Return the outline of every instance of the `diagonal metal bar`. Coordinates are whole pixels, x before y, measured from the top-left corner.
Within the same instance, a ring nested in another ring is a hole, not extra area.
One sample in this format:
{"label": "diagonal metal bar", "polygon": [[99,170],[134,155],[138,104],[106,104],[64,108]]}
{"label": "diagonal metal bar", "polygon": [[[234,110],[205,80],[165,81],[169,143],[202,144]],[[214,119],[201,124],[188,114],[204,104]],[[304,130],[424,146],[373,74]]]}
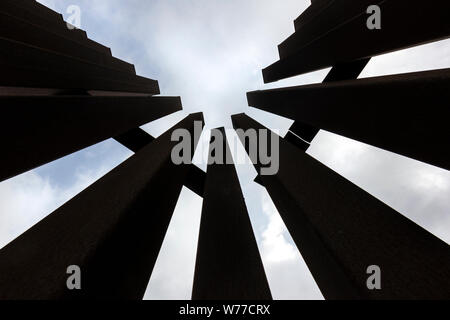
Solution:
{"label": "diagonal metal bar", "polygon": [[62,15],[36,2],[25,5],[21,4],[14,0],[2,0],[0,3],[0,11],[21,19],[38,25],[46,30],[57,33],[63,36],[76,41],[82,45],[87,46],[100,52],[106,55],[111,55],[111,49],[96,42],[88,38],[86,32],[80,29],[75,29],[69,30],[66,23],[63,19]]}
{"label": "diagonal metal bar", "polygon": [[[368,59],[356,60],[348,63],[340,64],[333,66],[323,81],[323,83],[346,80],[352,80],[357,79],[360,74],[368,63],[371,58],[366,58]],[[320,129],[301,122],[296,120],[289,130],[285,138],[289,140],[290,142],[295,144],[305,151],[307,150],[309,146],[307,142],[311,143],[314,138],[318,133]],[[298,139],[299,136],[302,139]]]}
{"label": "diagonal metal bar", "polygon": [[[319,162],[284,140],[280,138],[279,151],[279,171],[274,175],[260,175],[259,182],[264,184],[325,298],[332,299],[450,299],[450,246]],[[268,130],[244,114],[231,116],[235,129]],[[381,270],[381,290],[371,290],[367,285],[368,278],[367,269],[373,265],[379,266]],[[257,169],[261,170],[261,164],[258,159],[255,165]]]}
{"label": "diagonal metal bar", "polygon": [[154,139],[152,136],[142,129],[138,127],[130,130],[118,136],[114,137],[115,140],[123,145],[132,151],[136,153],[137,152],[148,144],[152,142]]}
{"label": "diagonal metal bar", "polygon": [[328,83],[252,92],[247,94],[249,105],[290,118],[314,127],[319,128],[424,162],[450,170],[450,133],[448,125],[448,101],[450,101],[450,69],[438,70],[362,79],[358,80],[333,82]]}
{"label": "diagonal metal bar", "polygon": [[158,94],[159,90],[158,81],[145,78],[128,72],[124,72],[94,63],[76,58],[49,50],[33,46],[20,42],[0,37],[0,65],[2,72],[0,75],[0,85],[5,86],[14,86],[21,87],[75,89],[134,92],[153,94]]}
{"label": "diagonal metal bar", "polygon": [[135,74],[135,69],[133,65],[113,57],[109,54],[102,53],[88,45],[86,40],[82,43],[75,41],[67,36],[56,33],[53,30],[44,28],[39,25],[31,23],[22,19],[14,17],[4,12],[0,11],[0,37],[21,42],[41,48],[49,50],[69,56],[71,56],[91,62],[96,64],[132,74]]}
{"label": "diagonal metal bar", "polygon": [[[206,180],[194,279],[192,299],[220,300],[225,299],[271,299],[271,295],[242,193],[236,171],[233,163],[227,163],[225,159],[231,159],[229,146],[226,140],[224,128],[213,129],[212,136],[216,139],[210,147],[209,162]],[[222,163],[213,163],[213,159],[217,159]],[[215,158],[211,157],[215,151]],[[217,149],[220,149],[221,158]]]}
{"label": "diagonal metal bar", "polygon": [[196,165],[192,164],[189,171],[185,181],[185,186],[195,193],[201,197],[203,197],[204,193],[204,189],[206,176],[206,173],[198,167]]}
{"label": "diagonal metal bar", "polygon": [[2,109],[2,116],[0,120],[0,145],[5,152],[2,156],[2,165],[0,169],[0,181],[24,172],[109,138],[115,137],[132,129],[181,109],[181,102],[179,97],[118,97],[110,96],[106,97],[92,96],[22,96],[18,97],[2,96],[0,102]]}
{"label": "diagonal metal bar", "polygon": [[[171,140],[172,132],[177,129],[189,130],[192,148],[196,147],[203,124],[203,114],[192,114],[72,199],[5,247],[0,252],[0,299],[7,299],[141,299],[145,291],[186,175],[189,167],[185,165],[175,165],[171,159],[171,150],[179,142]],[[78,265],[81,270],[81,290],[69,290],[65,283],[69,276],[66,271],[70,265]]]}
{"label": "diagonal metal bar", "polygon": [[[425,2],[417,0],[351,0],[347,1],[334,1],[326,8],[300,28],[287,40],[280,47],[280,60],[269,66],[263,70],[264,83],[272,82],[293,76],[356,60],[370,57],[434,41],[445,39],[450,36],[450,23],[448,17],[450,2],[446,0],[438,0]],[[367,6],[376,4],[380,6],[382,26],[380,30],[371,30],[366,26],[369,16],[366,12]]]}

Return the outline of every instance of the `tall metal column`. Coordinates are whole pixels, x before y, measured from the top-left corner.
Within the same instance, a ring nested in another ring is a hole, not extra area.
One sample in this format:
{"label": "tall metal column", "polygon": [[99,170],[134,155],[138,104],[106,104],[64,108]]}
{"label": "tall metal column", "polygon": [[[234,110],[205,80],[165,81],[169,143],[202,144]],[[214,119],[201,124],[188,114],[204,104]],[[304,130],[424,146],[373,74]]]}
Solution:
{"label": "tall metal column", "polygon": [[192,299],[271,299],[271,295],[244,200],[234,164],[226,162],[226,158],[231,159],[231,154],[227,143],[224,128],[213,129],[212,136],[216,137],[215,146],[220,144],[223,157],[222,164],[212,163],[212,153],[216,152],[218,158],[218,150],[210,150],[205,187],[195,272]]}
{"label": "tall metal column", "polygon": [[[28,20],[13,15],[13,12],[4,12],[0,5],[0,37],[22,42],[44,49],[54,51],[64,55],[71,56],[103,66],[129,73],[135,74],[135,69],[133,65],[124,61],[118,59],[102,52],[89,46],[89,40],[85,39],[81,43],[75,39],[71,39],[68,34],[70,32],[64,24],[62,19],[58,26],[55,22],[53,28],[49,28],[48,25],[43,26],[38,24],[33,23]],[[65,28],[66,33],[59,33],[54,30],[59,28]]]}
{"label": "tall metal column", "polygon": [[[450,3],[446,0],[438,0],[426,2],[415,0],[348,0],[344,1],[332,1],[318,5],[314,4],[305,11],[305,16],[301,16],[296,22],[296,32],[279,45],[280,60],[262,70],[265,83],[270,82],[336,65],[370,57],[430,42],[444,39],[450,37],[450,23],[448,23],[448,13],[450,9]],[[370,5],[378,5],[381,11],[381,29],[369,29],[366,24],[370,16],[366,11]]]}
{"label": "tall metal column", "polygon": [[[189,169],[189,165],[175,165],[171,159],[171,151],[178,141],[171,141],[172,131],[183,128],[190,131],[192,147],[195,148],[200,132],[194,133],[194,121],[199,121],[197,131],[201,131],[204,117],[200,114],[192,114],[180,122],[170,130],[141,149],[133,156],[58,209],[5,247],[0,252],[0,299],[59,299],[63,298],[128,299],[142,299],[185,178]],[[66,279],[70,276],[65,272],[70,265],[78,265],[81,269],[81,290],[67,290]]]}
{"label": "tall metal column", "polygon": [[2,165],[0,169],[0,181],[24,172],[109,138],[117,136],[137,127],[181,109],[181,101],[179,97],[145,97],[139,96],[133,97],[53,96],[39,97],[35,96],[19,97],[2,96],[0,100],[2,108],[0,120],[0,145],[6,153],[2,155]]}
{"label": "tall metal column", "polygon": [[450,131],[448,125],[448,101],[450,101],[450,69],[430,71],[319,84],[251,92],[247,93],[249,105],[302,122],[314,127],[319,128],[424,162],[450,170]]}
{"label": "tall metal column", "polygon": [[21,87],[44,88],[79,89],[94,90],[135,92],[153,94],[159,94],[159,86],[157,81],[132,74],[129,71],[125,72],[116,70],[106,66],[82,60],[76,57],[66,55],[37,47],[11,39],[0,38],[0,67],[2,71],[0,75],[0,85],[5,86]]}
{"label": "tall metal column", "polygon": [[[368,57],[367,59],[357,60],[347,63],[340,64],[333,66],[323,81],[323,83],[346,80],[352,80],[357,79],[360,74],[370,60]],[[301,149],[306,151],[309,147],[311,142],[318,133],[320,129],[296,120],[289,130],[285,137],[285,139],[301,148]]]}
{"label": "tall metal column", "polygon": [[[286,141],[280,138],[279,151],[279,172],[273,176],[261,175],[258,179],[267,189],[287,227],[325,298],[332,299],[450,299],[450,246],[380,201]],[[244,114],[232,115],[233,127],[245,130],[252,128],[257,130],[266,128]],[[381,289],[369,289],[367,282],[370,275],[367,271],[369,266],[379,266],[381,271]],[[259,159],[255,166],[259,170],[261,166]]]}

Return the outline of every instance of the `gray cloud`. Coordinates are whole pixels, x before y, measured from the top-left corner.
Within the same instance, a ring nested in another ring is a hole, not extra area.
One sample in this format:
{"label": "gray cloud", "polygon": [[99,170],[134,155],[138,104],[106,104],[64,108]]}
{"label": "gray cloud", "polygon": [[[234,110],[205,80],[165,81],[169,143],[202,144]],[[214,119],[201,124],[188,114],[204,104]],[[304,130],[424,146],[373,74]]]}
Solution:
{"label": "gray cloud", "polygon": [[[178,1],[172,0],[140,1],[66,0],[60,1],[40,0],[63,14],[69,4],[79,4],[82,10],[82,28],[87,30],[90,37],[111,47],[114,55],[135,64],[139,74],[159,80],[163,95],[181,95],[185,111],[146,125],[144,129],[156,136],[179,119],[187,112],[204,111],[208,127],[231,126],[228,115],[244,111],[270,128],[285,132],[293,121],[247,107],[245,92],[252,90],[322,81],[327,69],[277,82],[270,85],[263,85],[260,70],[278,59],[276,45],[293,32],[293,21],[309,3],[308,1],[287,0],[282,3],[274,0],[221,1],[217,0]],[[449,243],[449,172],[408,159],[322,131],[312,144],[310,154]],[[0,184],[0,246],[11,240],[127,157],[123,150],[113,143],[103,150],[100,145],[86,150]],[[238,166],[239,177],[265,268],[274,297],[278,299],[318,299],[322,297],[309,272],[265,190],[252,181],[255,173],[251,166]],[[201,201],[186,191],[180,196],[179,207],[172,221],[145,298],[171,298],[188,299],[191,287],[198,223]],[[441,42],[373,58],[361,76],[367,76],[445,67],[450,66],[450,41]],[[205,131],[202,138],[203,152],[207,149],[209,132]],[[191,213],[195,221],[187,229],[183,222]],[[197,153],[195,162],[205,170],[206,166]],[[89,159],[89,152],[99,155]]]}

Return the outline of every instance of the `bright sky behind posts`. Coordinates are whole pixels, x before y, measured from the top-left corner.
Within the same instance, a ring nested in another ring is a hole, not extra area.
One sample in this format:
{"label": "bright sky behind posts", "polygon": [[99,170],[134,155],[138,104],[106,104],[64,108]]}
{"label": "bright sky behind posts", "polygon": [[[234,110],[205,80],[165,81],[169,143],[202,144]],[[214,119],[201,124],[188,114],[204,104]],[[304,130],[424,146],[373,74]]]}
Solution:
{"label": "bright sky behind posts", "polygon": [[[121,0],[41,0],[40,2],[68,17],[66,10],[73,3],[81,8],[81,28],[87,31],[89,37],[111,48],[114,56],[134,64],[139,75],[159,80],[162,95],[182,96],[184,110],[142,127],[154,136],[158,136],[190,112],[203,111],[208,129],[220,126],[231,127],[230,114],[245,112],[269,128],[285,133],[293,121],[247,107],[246,92],[253,90],[321,82],[328,70],[323,70],[266,85],[262,81],[261,69],[278,60],[277,45],[294,32],[293,21],[310,3],[306,0],[155,0]],[[445,241],[450,242],[450,172],[323,131],[314,140],[308,153],[359,186]],[[108,140],[96,145],[21,175],[0,183],[0,247],[5,245],[131,155],[132,153],[113,140]],[[274,299],[323,299],[319,291],[265,189],[253,182],[256,173],[251,165],[238,165],[237,170],[251,220]],[[202,199],[187,189],[183,188],[145,296],[146,299],[190,299]],[[450,40],[430,44],[374,58],[364,70],[362,77],[450,67]],[[206,129],[202,137],[203,152],[207,151],[209,133]],[[205,168],[199,149],[194,160],[201,168]]]}

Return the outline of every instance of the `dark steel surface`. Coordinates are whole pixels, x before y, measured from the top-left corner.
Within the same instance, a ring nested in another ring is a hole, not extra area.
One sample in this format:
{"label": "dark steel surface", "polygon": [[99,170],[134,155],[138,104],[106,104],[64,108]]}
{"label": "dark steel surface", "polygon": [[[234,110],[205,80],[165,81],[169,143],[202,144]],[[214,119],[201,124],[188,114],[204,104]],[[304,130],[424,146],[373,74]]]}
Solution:
{"label": "dark steel surface", "polygon": [[0,181],[34,168],[104,140],[116,136],[161,117],[177,111],[181,109],[181,102],[179,97],[107,97],[75,96],[28,97],[0,97],[0,105],[2,109],[2,115],[0,119],[0,145],[6,152],[2,156],[2,165],[0,169]]}
{"label": "dark steel surface", "polygon": [[[192,298],[196,300],[202,299],[211,300],[271,299],[271,295],[242,193],[234,164],[229,164],[208,164],[202,213],[196,263]],[[224,159],[222,162],[225,163],[226,151],[230,155],[229,147],[226,141],[224,128],[216,129],[222,133],[223,138],[222,142]]]}
{"label": "dark steel surface", "polygon": [[[319,287],[326,299],[450,299],[450,246],[416,224],[294,146],[280,138],[280,168],[277,174],[271,176],[263,175],[259,178],[269,193]],[[381,269],[381,290],[369,290],[365,284],[369,276],[366,272],[367,266],[378,265]],[[264,127],[244,114],[232,115],[233,127],[246,130],[250,128],[263,129]],[[261,168],[259,162],[255,168]]]}
{"label": "dark steel surface", "polygon": [[438,70],[356,80],[335,82],[253,92],[247,93],[249,105],[293,119],[297,121],[341,135],[393,152],[449,170],[450,166],[450,130],[448,124],[448,113],[450,97],[450,69]]}
{"label": "dark steel surface", "polygon": [[[188,166],[175,166],[171,160],[171,148],[179,142],[171,142],[171,132],[178,128],[187,128],[194,137],[194,120],[203,121],[202,114],[192,114],[72,199],[23,234],[0,251],[0,299],[142,299],[184,181]],[[68,290],[66,286],[66,270],[69,265],[78,265],[81,269],[81,290]],[[198,141],[193,141],[195,147]]]}

